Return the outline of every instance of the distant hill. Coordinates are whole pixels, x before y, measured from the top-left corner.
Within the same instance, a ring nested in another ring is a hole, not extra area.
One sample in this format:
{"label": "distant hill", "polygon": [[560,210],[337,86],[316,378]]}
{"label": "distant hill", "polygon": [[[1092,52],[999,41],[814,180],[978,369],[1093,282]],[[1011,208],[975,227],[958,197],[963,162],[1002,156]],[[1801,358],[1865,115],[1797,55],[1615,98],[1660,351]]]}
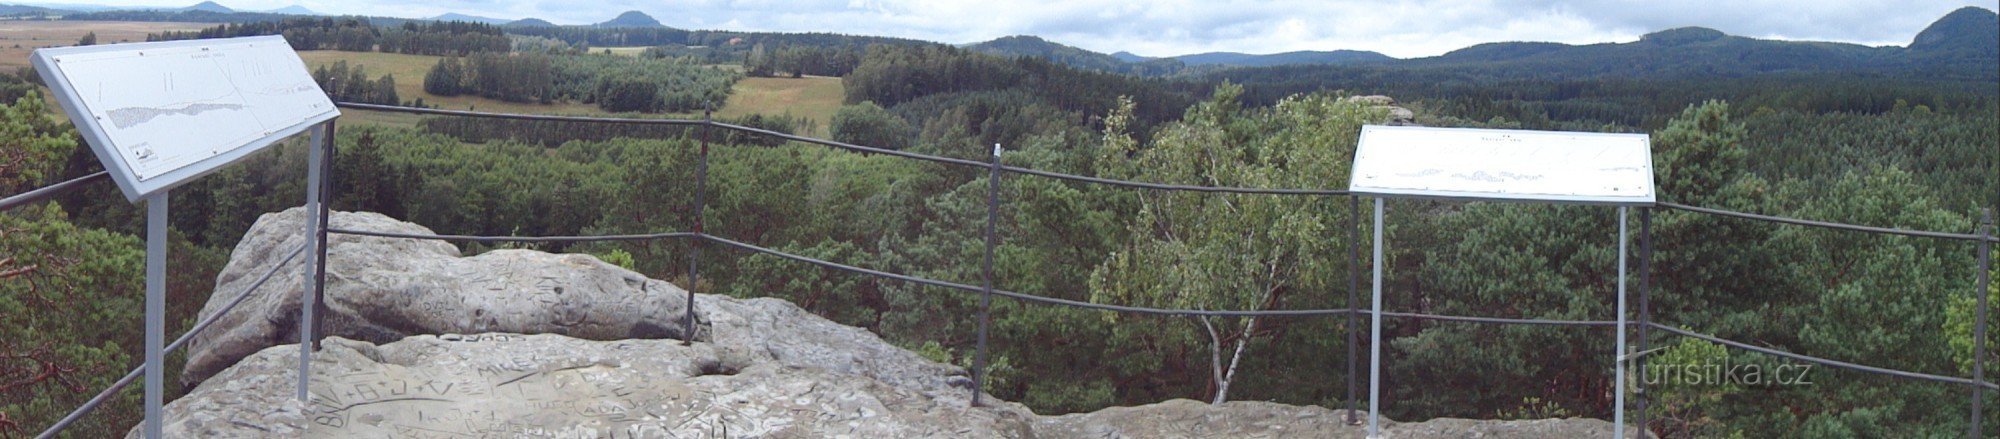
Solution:
{"label": "distant hill", "polygon": [[17,5],[0,5],[0,16],[13,17],[26,17],[57,16],[64,15],[72,11],[37,6]]}
{"label": "distant hill", "polygon": [[324,15],[319,13],[298,5],[293,5],[288,7],[267,11],[267,13],[293,15]]}
{"label": "distant hill", "polygon": [[1146,57],[1123,51],[1108,55],[1049,41],[1035,36],[1018,35],[967,45],[967,49],[1000,56],[1019,57],[1023,56],[1043,58],[1072,67],[1100,71],[1155,76],[1181,73],[1192,67],[1251,67],[1290,64],[1339,64],[1393,60],[1394,58],[1375,52],[1342,50],[1336,51],[1302,51],[1263,55],[1217,52],[1159,58]]}
{"label": "distant hill", "polygon": [[235,10],[212,1],[203,1],[203,2],[190,6],[179,9],[186,11],[201,11],[227,14],[236,12]]}
{"label": "distant hill", "polygon": [[497,25],[510,23],[514,20],[511,20],[469,15],[457,13],[448,13],[431,17],[428,20],[439,21],[457,21]]}
{"label": "distant hill", "polygon": [[1993,51],[2000,50],[2000,13],[1975,7],[1964,7],[1948,14],[1915,36],[1908,48],[1914,51],[1950,51],[1954,50]]}
{"label": "distant hill", "polygon": [[2000,80],[2000,17],[1988,9],[1968,8],[1952,12],[1915,36],[1910,47],[1873,47],[1847,43],[1771,40],[1734,36],[1713,29],[1694,27],[1668,29],[1648,34],[1633,42],[1579,45],[1539,42],[1482,43],[1438,56],[1352,65],[1295,65],[1236,69],[1210,73],[1208,79],[1269,84],[1262,96],[1268,97],[1328,87],[1328,83],[1352,83],[1358,78],[1380,84],[1396,82],[1485,84],[1494,81],[1562,81],[1600,79],[1665,80],[1836,73],[1858,77],[1988,81]]}
{"label": "distant hill", "polygon": [[[1995,77],[1990,68],[1983,72],[1977,66],[1994,64],[1997,56],[1994,32],[1999,28],[1992,12],[1974,8],[1953,13],[1922,33],[1911,48],[1865,46],[1845,43],[1769,40],[1735,36],[1709,28],[1685,27],[1651,33],[1634,42],[1579,45],[1552,43],[1495,43],[1473,46],[1435,57],[1404,60],[1393,65],[1407,67],[1451,67],[1500,76],[1554,79],[1619,76],[1628,77],[1681,77],[1836,71],[1885,74],[1913,73],[1933,77]],[[1930,54],[1950,48],[1948,56]]]}
{"label": "distant hill", "polygon": [[525,18],[503,24],[507,27],[556,27],[557,25],[551,22],[537,18]]}
{"label": "distant hill", "polygon": [[1300,51],[1261,55],[1227,52],[1214,52],[1171,57],[1191,66],[1214,65],[1253,67],[1292,64],[1343,64],[1359,62],[1387,61],[1396,59],[1380,53],[1369,51],[1338,50],[1334,51]]}
{"label": "distant hill", "polygon": [[1572,47],[1568,44],[1540,42],[1501,42],[1479,44],[1449,52],[1439,57],[1470,62],[1477,61],[1500,61],[1518,59]]}
{"label": "distant hill", "polygon": [[640,11],[632,10],[634,11],[627,11],[608,21],[596,24],[596,27],[612,28],[625,27],[638,28],[667,27],[652,17]]}
{"label": "distant hill", "polygon": [[1048,41],[1035,36],[1017,35],[969,45],[964,48],[978,52],[1007,57],[1033,57],[1046,59],[1062,64],[1085,69],[1114,72],[1122,72],[1128,62],[1112,56]]}
{"label": "distant hill", "polygon": [[1111,54],[1111,56],[1122,61],[1129,62],[1141,62],[1153,60],[1158,58],[1141,56],[1125,51],[1121,51]]}
{"label": "distant hill", "polygon": [[19,3],[17,6],[45,8],[58,11],[67,12],[90,12],[123,9],[127,8],[121,7],[88,4],[62,3],[34,2],[32,3]]}

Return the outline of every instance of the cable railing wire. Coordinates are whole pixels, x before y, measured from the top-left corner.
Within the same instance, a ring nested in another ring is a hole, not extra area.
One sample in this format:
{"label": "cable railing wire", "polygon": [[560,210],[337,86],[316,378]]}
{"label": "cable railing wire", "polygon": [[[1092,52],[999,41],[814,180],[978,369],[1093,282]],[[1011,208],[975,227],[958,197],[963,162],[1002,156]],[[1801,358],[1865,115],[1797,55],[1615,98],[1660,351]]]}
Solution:
{"label": "cable railing wire", "polygon": [[[559,237],[571,242],[651,239],[696,238],[756,253],[760,253],[841,271],[969,292],[983,292],[984,288],[978,286],[881,271],[790,253],[710,235],[678,232],[628,235],[608,235],[595,240],[590,237]],[[1102,311],[1171,316],[1252,317],[1292,317],[1346,315],[1371,316],[1371,311],[1356,309],[1258,310],[1208,310],[1166,309],[1104,304],[1064,299],[995,289],[994,294],[1028,302]],[[1738,342],[1658,323],[1646,324],[1669,332],[1760,353],[1863,372],[1915,379],[2000,389],[2000,385],[1971,379],[1889,369],[1799,354]],[[1540,319],[1464,316],[1384,311],[1382,317],[1485,324],[1603,327],[1616,327],[1617,321]],[[399,238],[491,242],[542,242],[541,237],[445,235],[431,235],[328,229],[333,233]],[[1638,326],[1643,324],[1633,321],[1626,326]]]}
{"label": "cable railing wire", "polygon": [[[395,238],[477,242],[583,242],[697,238],[753,252],[767,254],[845,272],[863,274],[927,285],[973,292],[983,291],[982,287],[875,270],[790,253],[710,235],[685,232],[616,235],[540,237],[526,236],[486,236],[400,233],[329,228],[328,233]],[[1017,292],[996,290],[995,293],[1025,301],[1105,311],[1133,312],[1162,315],[1257,317],[1342,315],[1351,313],[1370,314],[1356,309],[1262,310],[1249,311],[1166,309],[1112,305],[1063,299]],[[1601,320],[1563,320],[1457,316],[1400,312],[1383,312],[1384,316],[1391,317],[1476,323],[1572,326],[1615,326],[1617,322]]]}
{"label": "cable railing wire", "polygon": [[619,241],[641,241],[648,240],[698,238],[697,234],[689,232],[671,232],[644,234],[575,236],[491,236],[420,234],[329,228],[328,233],[389,238],[479,242],[485,243],[496,242],[545,243],[557,242],[564,243]]}
{"label": "cable railing wire", "polygon": [[0,199],[0,212],[6,211],[37,202],[68,192],[79,189],[91,183],[109,179],[108,171],[101,171],[92,174],[38,188],[30,191]]}
{"label": "cable railing wire", "polygon": [[[341,102],[340,107],[361,110],[493,119],[642,125],[709,126],[847,150],[960,166],[989,167],[989,163],[850,144],[707,120],[622,118],[538,115],[433,109]],[[389,238],[430,239],[482,242],[585,242],[696,238],[745,250],[844,271],[964,291],[984,291],[981,287],[875,270],[795,255],[697,232],[676,232],[622,235],[517,237],[511,236],[433,235],[335,229],[326,232]],[[1254,311],[1166,309],[1101,304],[1027,294],[995,289],[992,293],[1023,301],[1105,311],[1155,315],[1228,317],[1370,315],[1359,309],[1264,310]],[[1356,196],[1348,190],[1196,186],[1108,179],[1002,165],[1002,171],[1087,183],[1133,188],[1214,193],[1339,196]],[[1658,323],[1645,324],[1665,331],[1746,350],[1852,370],[1915,379],[2000,389],[1992,382],[1875,367],[1803,355],[1737,342]],[[1879,227],[1800,219],[1660,202],[1659,207],[1752,220],[1833,229],[1942,239],[1999,242],[2000,237]],[[102,171],[0,199],[0,212],[39,202],[110,178],[108,172]],[[1617,326],[1616,322],[1453,316],[1383,311],[1382,316],[1472,323],[1577,326]],[[169,353],[183,346],[246,298],[305,249],[301,245],[209,319],[200,322],[166,348]],[[145,369],[139,366],[38,437],[49,438],[96,408],[112,395],[130,385]]]}
{"label": "cable railing wire", "polygon": [[1655,204],[1659,206],[1679,210],[1761,221],[1795,225],[1883,234],[1958,240],[1978,241],[1991,238],[1970,234],[1912,230],[1858,225],[1757,214],[1694,206],[1662,201]]}
{"label": "cable railing wire", "polygon": [[1896,370],[1798,354],[1734,341],[1656,322],[1649,326],[1676,334],[1759,353],[1852,370],[1911,379],[1932,381],[1982,387],[1990,389],[2000,389],[2000,384],[1963,378]]}
{"label": "cable railing wire", "polygon": [[[290,252],[269,270],[236,295],[233,299],[208,318],[198,322],[180,337],[163,348],[163,352],[170,353],[176,351],[230,312],[244,301],[284,267],[299,256],[307,247],[304,243]],[[89,413],[113,396],[135,382],[146,369],[143,364],[133,369],[120,379],[66,416],[35,438],[46,439],[51,438]]]}

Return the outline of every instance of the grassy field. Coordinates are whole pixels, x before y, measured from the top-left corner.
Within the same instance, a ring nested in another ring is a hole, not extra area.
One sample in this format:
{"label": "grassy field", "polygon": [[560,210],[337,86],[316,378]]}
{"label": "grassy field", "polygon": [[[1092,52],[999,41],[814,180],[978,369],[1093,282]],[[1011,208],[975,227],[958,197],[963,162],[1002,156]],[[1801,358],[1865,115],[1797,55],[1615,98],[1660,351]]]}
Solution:
{"label": "grassy field", "polygon": [[78,21],[7,20],[0,22],[0,68],[9,73],[20,67],[28,66],[30,53],[37,48],[74,45],[87,33],[96,32],[100,44],[145,41],[147,34],[168,31],[199,30],[213,25],[197,23],[108,22]]}
{"label": "grassy field", "polygon": [[730,117],[752,114],[791,115],[803,117],[815,121],[818,128],[816,132],[803,134],[823,137],[827,135],[832,116],[842,105],[844,94],[842,79],[837,77],[807,77],[798,79],[784,78],[746,78],[738,82],[724,107],[718,111],[717,116]]}
{"label": "grassy field", "polygon": [[438,97],[423,92],[423,80],[426,74],[442,58],[437,56],[411,55],[373,52],[319,51],[299,51],[309,69],[329,65],[344,60],[351,66],[363,66],[371,80],[386,74],[395,75],[397,94],[402,99],[408,101],[421,97],[429,104],[443,109],[488,111],[493,112],[563,114],[602,114],[594,105],[577,103],[562,103],[547,105],[528,103],[515,103],[473,96]]}
{"label": "grassy field", "polygon": [[625,56],[639,56],[649,47],[643,46],[637,46],[635,47],[593,47],[589,50],[594,53],[607,53]]}
{"label": "grassy field", "polygon": [[[300,55],[310,69],[345,60],[351,66],[364,66],[371,80],[388,73],[396,77],[398,95],[405,100],[424,99],[426,103],[440,108],[519,113],[587,115],[607,114],[593,105],[580,103],[560,103],[548,105],[508,102],[472,96],[438,97],[423,92],[423,77],[441,57],[372,52],[300,51]],[[833,114],[838,110],[844,97],[841,79],[830,77],[796,78],[747,78],[737,83],[730,98],[717,112],[717,117],[732,117],[753,114],[794,115],[815,121],[819,129],[809,135],[825,136]],[[86,33],[97,32],[100,44],[145,41],[146,34],[172,30],[198,30],[209,26],[201,23],[86,22],[51,21],[0,21],[0,68],[7,72],[29,64],[28,57],[34,48],[72,45]],[[419,119],[415,116],[346,110],[343,122],[410,127]],[[642,47],[593,48],[594,50],[610,49],[614,54],[636,55],[646,49]],[[686,114],[679,117],[699,118],[700,114]]]}
{"label": "grassy field", "polygon": [[[370,52],[304,51],[300,55],[311,69],[345,60],[351,66],[364,66],[371,77],[392,73],[396,78],[398,93],[405,101],[421,97],[429,104],[448,109],[472,109],[483,111],[549,114],[600,115],[607,114],[591,104],[563,103],[548,105],[507,102],[471,96],[439,97],[422,92],[422,78],[441,57]],[[832,77],[807,77],[798,79],[784,78],[747,78],[737,83],[729,99],[717,113],[717,117],[732,117],[752,114],[795,115],[815,121],[820,128],[811,135],[824,136],[833,114],[841,105],[844,94],[841,79]],[[349,111],[347,123],[368,123],[398,126],[412,126],[416,119],[408,116]],[[681,117],[699,117],[699,114],[686,114]]]}

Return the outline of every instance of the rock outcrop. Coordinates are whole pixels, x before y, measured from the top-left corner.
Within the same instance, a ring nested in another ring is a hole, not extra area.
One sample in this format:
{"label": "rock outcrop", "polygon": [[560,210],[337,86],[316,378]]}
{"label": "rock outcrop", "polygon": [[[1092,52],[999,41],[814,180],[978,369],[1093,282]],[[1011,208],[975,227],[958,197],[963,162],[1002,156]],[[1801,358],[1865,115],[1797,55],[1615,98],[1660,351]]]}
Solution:
{"label": "rock outcrop", "polygon": [[[561,334],[597,340],[685,338],[686,292],[668,283],[651,279],[584,255],[567,255],[519,250],[502,250],[465,258],[454,245],[438,241],[333,234],[329,237],[325,297],[329,311],[324,320],[323,334],[383,344],[419,334],[503,332]],[[192,386],[247,356],[270,346],[297,343],[305,257],[297,258],[190,344],[183,385]],[[303,230],[304,208],[263,215],[238,245],[217,282],[217,288],[199,315],[207,319],[304,241]],[[329,219],[334,229],[429,235],[429,229],[376,214],[336,212]]]}
{"label": "rock outcrop", "polygon": [[1414,111],[1396,105],[1396,101],[1392,97],[1380,95],[1367,95],[1365,96],[1348,96],[1345,101],[1355,102],[1386,111],[1390,119],[1386,124],[1393,126],[1403,126],[1416,125]]}
{"label": "rock outcrop", "polygon": [[908,387],[824,368],[792,366],[755,353],[710,343],[683,344],[674,340],[589,341],[551,334],[526,335],[490,333],[474,335],[416,336],[381,345],[339,338],[325,339],[312,368],[310,404],[301,405],[295,399],[296,351],[293,346],[272,347],[251,356],[170,406],[169,437],[533,437],[556,438],[779,437],[1024,437],[1030,428],[1026,410],[971,408],[959,398],[942,398]]}
{"label": "rock outcrop", "polygon": [[[1147,437],[1365,437],[1364,427],[1342,423],[1342,411],[1262,402],[1206,404],[1185,400],[1059,416],[1038,416],[1023,406],[987,397],[985,406],[972,408],[970,382],[964,368],[929,361],[861,329],[832,323],[783,300],[697,295],[694,309],[703,328],[685,345],[671,328],[686,292],[584,256],[504,250],[464,259],[448,243],[345,236],[332,240],[327,290],[340,322],[314,356],[308,402],[296,399],[297,344],[285,344],[298,302],[298,276],[254,295],[219,334],[202,342],[204,356],[190,358],[218,371],[166,408],[167,437],[541,437],[547,438],[762,437],[1142,438]],[[1611,424],[1597,420],[1481,421],[1442,419],[1418,423],[1384,422],[1386,434],[1399,438],[1603,437]],[[224,273],[218,291],[229,292],[278,261],[298,240],[300,211],[294,210],[261,218]],[[338,228],[419,233],[427,230],[373,214],[335,214]],[[535,300],[555,293],[554,281],[572,302]],[[629,337],[644,325],[658,326],[656,337]],[[218,293],[203,314],[212,313],[227,293]],[[446,275],[498,281],[454,281]]]}

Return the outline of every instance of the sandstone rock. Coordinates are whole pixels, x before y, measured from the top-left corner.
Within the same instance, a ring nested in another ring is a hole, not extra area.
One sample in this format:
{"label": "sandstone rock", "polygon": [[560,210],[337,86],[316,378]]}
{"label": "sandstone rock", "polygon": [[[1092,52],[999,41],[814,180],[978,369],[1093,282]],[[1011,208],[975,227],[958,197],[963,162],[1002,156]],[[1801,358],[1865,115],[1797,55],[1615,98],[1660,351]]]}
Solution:
{"label": "sandstone rock", "polygon": [[491,333],[475,335],[416,336],[383,345],[329,337],[313,362],[310,405],[302,412],[294,394],[296,350],[293,346],[270,347],[250,357],[168,406],[167,437],[542,437],[546,438],[785,437],[1026,437],[1031,414],[1015,407],[977,408],[864,376],[815,367],[797,367],[714,343],[683,344],[672,340],[591,341],[550,334],[526,335]]}
{"label": "sandstone rock", "polygon": [[1359,103],[1372,106],[1393,106],[1396,102],[1392,97],[1381,95],[1367,95],[1365,96],[1350,96],[1344,99],[1347,101]]}
{"label": "sandstone rock", "polygon": [[[691,345],[647,335],[676,337],[684,290],[581,256],[505,250],[465,259],[450,244],[335,235],[329,267],[328,298],[338,318],[327,321],[331,334],[313,360],[310,402],[297,402],[295,329],[299,276],[278,277],[215,329],[227,330],[198,340],[188,369],[209,368],[214,375],[165,408],[167,437],[631,437],[1026,437],[1049,438],[1190,437],[1364,437],[1365,427],[1342,423],[1341,410],[1260,402],[1232,402],[1216,405],[1184,400],[1058,416],[1037,416],[1020,404],[998,401],[973,409],[967,371],[894,347],[868,331],[830,322],[783,300],[697,295],[695,309],[704,322]],[[1387,438],[1604,437],[1612,425],[1592,419],[1499,421],[1442,419],[1416,423],[1383,422]],[[300,210],[265,216],[239,246],[204,317],[298,242]],[[425,229],[376,214],[336,214],[336,227],[427,234]]]}
{"label": "sandstone rock", "polygon": [[[453,245],[439,241],[381,238],[336,234],[329,237],[325,295],[330,312],[325,316],[323,334],[380,343],[392,342],[416,334],[503,332],[561,334],[596,340],[683,338],[686,292],[666,282],[653,280],[585,255],[561,255],[519,250],[499,250],[466,259]],[[191,387],[242,358],[272,345],[296,344],[305,257],[300,256],[190,344],[183,384]],[[262,216],[236,248],[200,318],[211,315],[304,240],[302,207]],[[372,213],[334,213],[329,220],[336,229],[429,234],[428,229]]]}
{"label": "sandstone rock", "polygon": [[[742,299],[703,294],[696,296],[696,312],[707,319],[713,329],[712,341],[717,345],[738,349],[757,359],[791,367],[824,369],[838,374],[858,375],[917,392],[950,405],[968,406],[971,397],[970,386],[952,386],[953,382],[963,381],[969,384],[969,371],[965,368],[933,362],[913,352],[896,347],[869,331],[826,320],[787,301],[771,298]],[[1013,403],[1014,408],[1026,413],[1026,408]]]}
{"label": "sandstone rock", "polygon": [[1358,103],[1386,111],[1390,120],[1385,124],[1393,126],[1401,126],[1416,125],[1414,112],[1410,109],[1395,105],[1396,101],[1392,97],[1380,95],[1367,95],[1365,96],[1350,96],[1343,99],[1344,101]]}

